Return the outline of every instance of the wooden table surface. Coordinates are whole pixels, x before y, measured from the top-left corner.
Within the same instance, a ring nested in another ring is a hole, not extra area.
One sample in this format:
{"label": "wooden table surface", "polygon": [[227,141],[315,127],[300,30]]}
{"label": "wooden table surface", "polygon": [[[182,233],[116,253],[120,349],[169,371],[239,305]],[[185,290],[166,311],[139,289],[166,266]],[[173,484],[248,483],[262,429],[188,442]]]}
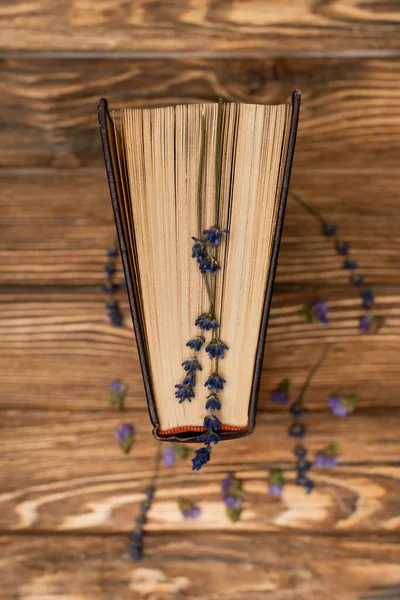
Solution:
{"label": "wooden table surface", "polygon": [[[1,1],[0,6],[1,103],[0,124],[0,237],[1,433],[0,536],[2,545],[0,599],[47,600],[171,599],[176,600],[309,600],[400,599],[400,469],[399,464],[400,220],[400,12],[396,1],[328,0],[324,2],[261,0],[163,2],[120,0]],[[144,560],[139,566],[130,561],[125,541],[152,470],[156,444],[152,438],[125,294],[120,298],[127,325],[116,329],[108,323],[102,286],[105,248],[113,241],[114,228],[97,127],[96,100],[106,95],[112,108],[213,100],[218,93],[233,101],[282,102],[296,86],[304,92],[292,189],[338,225],[376,294],[376,311],[389,317],[390,325],[375,336],[359,334],[360,300],[339,258],[314,219],[291,199],[287,211],[265,355],[257,431],[248,438],[219,445],[208,468],[192,474],[189,462],[181,462],[173,469],[162,466],[155,500],[149,516]],[[333,348],[307,394],[308,447],[313,452],[331,440],[339,440],[344,460],[333,472],[314,471],[316,490],[308,497],[295,485],[287,409],[271,405],[269,393],[285,375],[291,377],[295,393],[326,342]],[[108,384],[117,377],[129,385],[126,414],[122,418],[135,424],[138,439],[130,457],[123,456],[113,441],[113,431],[121,419],[108,405]],[[231,469],[246,481],[247,501],[240,523],[228,522],[219,495],[219,481]],[[357,413],[346,419],[333,418],[326,409],[327,398],[333,393],[358,394]],[[303,322],[298,309],[319,297],[331,307],[331,325],[325,328]],[[267,496],[267,470],[280,464],[289,480],[281,501]],[[198,501],[203,511],[199,521],[184,523],[175,504],[178,494]]]}

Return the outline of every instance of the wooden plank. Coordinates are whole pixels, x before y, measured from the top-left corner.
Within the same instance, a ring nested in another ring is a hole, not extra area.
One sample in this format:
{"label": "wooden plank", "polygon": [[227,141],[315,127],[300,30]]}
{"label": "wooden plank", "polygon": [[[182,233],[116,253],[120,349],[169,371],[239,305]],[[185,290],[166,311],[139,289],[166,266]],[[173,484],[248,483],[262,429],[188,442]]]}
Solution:
{"label": "wooden plank", "polygon": [[284,4],[278,6],[273,1],[241,0],[234,2],[204,0],[195,3],[171,1],[166,4],[155,4],[149,0],[134,3],[115,0],[94,4],[79,0],[63,0],[54,5],[42,0],[37,0],[33,6],[26,0],[22,0],[2,10],[1,50],[47,50],[53,52],[57,50],[102,50],[110,53],[121,50],[142,53],[228,52],[232,53],[267,52],[289,53],[304,52],[331,52],[399,49],[399,18],[392,4],[381,2],[373,5],[352,0],[345,0],[339,3],[331,1],[315,6],[303,0],[293,6]]}
{"label": "wooden plank", "polygon": [[[62,170],[42,169],[38,171],[0,171],[0,209],[6,217],[0,225],[0,280],[3,285],[103,285],[105,250],[114,238],[114,224],[104,170]],[[399,261],[400,245],[398,234],[400,227],[400,213],[398,206],[399,175],[391,170],[324,172],[309,172],[300,168],[295,170],[291,189],[321,211],[326,219],[338,223],[341,235],[351,244],[351,248],[370,284],[385,284],[400,281]],[[342,269],[343,259],[337,255],[331,243],[322,235],[319,223],[291,198],[288,205],[277,275],[277,284],[304,285],[347,285],[349,273]]]}
{"label": "wooden plank", "polygon": [[1,599],[17,597],[21,600],[44,598],[72,600],[147,599],[181,598],[185,600],[212,600],[218,594],[231,600],[263,600],[270,595],[276,600],[322,598],[329,600],[356,600],[371,587],[396,585],[398,578],[399,547],[395,540],[381,541],[373,537],[355,541],[333,537],[287,536],[257,535],[250,537],[236,533],[212,535],[199,532],[192,533],[186,532],[184,537],[166,534],[158,535],[149,534],[146,539],[147,558],[139,565],[130,562],[124,536],[92,536],[79,537],[66,535],[26,536],[1,536],[1,546],[3,551]]}
{"label": "wooden plank", "polygon": [[[398,422],[399,409],[369,411],[361,410],[346,419],[335,418],[327,414],[308,414],[306,420],[309,431],[306,441],[310,456],[335,439],[340,443],[343,463],[332,472],[315,469],[311,474],[318,488],[309,496],[294,484],[293,440],[286,433],[291,420],[286,410],[276,414],[260,413],[255,433],[249,437],[219,444],[213,451],[212,462],[200,473],[191,472],[190,458],[171,469],[162,465],[155,500],[149,515],[149,529],[153,531],[222,530],[262,531],[369,532],[395,532],[400,524],[398,497],[400,489]],[[152,438],[148,416],[142,412],[130,411],[123,415],[99,410],[95,413],[59,411],[2,411],[3,431],[0,444],[0,462],[3,480],[0,502],[0,526],[2,530],[87,531],[125,531],[138,511],[143,489],[151,479],[157,442]],[[243,517],[237,526],[228,521],[220,497],[220,482],[227,471],[234,471],[244,479],[247,496]],[[129,458],[123,455],[113,440],[113,431],[121,421],[135,423],[136,443]],[[281,502],[267,495],[268,468],[279,465],[285,470],[287,485]],[[175,501],[181,495],[194,499],[202,507],[202,518],[189,524],[182,519]]]}
{"label": "wooden plank", "polygon": [[[0,335],[3,341],[0,351],[3,372],[0,390],[0,406],[7,408],[17,407],[26,408],[30,407],[94,411],[108,404],[108,389],[110,381],[121,378],[129,387],[127,404],[134,409],[146,407],[139,364],[126,299],[122,299],[121,306],[127,322],[124,328],[112,328],[106,315],[104,294],[100,292],[57,293],[47,294],[31,292],[23,294],[11,293],[1,295]],[[332,310],[332,321],[329,327],[306,323],[299,314],[300,307],[314,298],[310,293],[275,293],[271,312],[259,401],[260,410],[271,409],[270,393],[283,378],[291,377],[293,387],[292,398],[298,392],[308,371],[317,360],[325,343],[333,344],[330,354],[317,374],[307,395],[309,406],[318,409],[324,408],[330,393],[355,393],[364,407],[399,406],[398,389],[399,385],[398,354],[400,323],[398,292],[382,291],[377,294],[377,312],[388,315],[391,326],[372,336],[359,334],[356,321],[361,313],[358,298],[352,296],[347,288],[330,292],[326,297]]]}
{"label": "wooden plank", "polygon": [[396,166],[399,160],[400,119],[398,115],[400,96],[400,60],[346,59],[204,59],[170,59],[139,60],[30,60],[4,59],[2,66],[2,110],[0,128],[3,141],[0,156],[0,166],[52,166],[73,167],[102,164],[100,144],[95,107],[100,96],[109,97],[111,109],[126,106],[153,106],[172,103],[214,100],[219,92],[228,100],[264,103],[286,101],[294,88],[303,89],[303,102],[295,166],[321,167]]}

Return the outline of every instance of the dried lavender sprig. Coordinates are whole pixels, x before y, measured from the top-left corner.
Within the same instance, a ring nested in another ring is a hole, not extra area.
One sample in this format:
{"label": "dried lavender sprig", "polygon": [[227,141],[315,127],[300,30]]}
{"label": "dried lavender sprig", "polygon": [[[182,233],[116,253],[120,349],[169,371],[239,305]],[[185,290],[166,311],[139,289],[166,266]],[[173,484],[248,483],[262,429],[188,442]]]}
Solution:
{"label": "dried lavender sprig", "polygon": [[[322,225],[322,233],[327,237],[333,238],[336,251],[340,256],[344,256],[343,268],[350,272],[350,283],[360,289],[360,296],[363,308],[368,312],[373,306],[375,301],[373,291],[370,287],[365,285],[365,281],[363,276],[357,272],[358,264],[356,260],[350,256],[350,244],[337,236],[338,226],[327,222],[318,211],[307,203],[298,194],[293,194],[293,198],[306,210],[316,218]],[[360,332],[377,333],[382,326],[388,326],[387,318],[383,316],[378,316],[378,320],[371,321],[367,312],[364,316],[359,319],[359,328]],[[372,324],[370,328],[370,320]],[[378,327],[375,326],[378,322]]]}
{"label": "dried lavender sprig", "polygon": [[108,248],[106,253],[107,257],[107,261],[104,265],[104,269],[106,277],[106,281],[103,287],[103,291],[107,293],[109,297],[108,301],[106,303],[106,308],[111,324],[116,327],[119,327],[123,325],[123,317],[117,300],[115,294],[120,287],[115,282],[116,265],[118,257],[117,245],[115,242],[112,247]]}
{"label": "dried lavender sprig", "polygon": [[[208,273],[216,275],[220,268],[217,256],[219,245],[224,233],[228,233],[228,230],[222,230],[218,225],[220,201],[221,147],[222,112],[223,106],[223,100],[219,96],[218,103],[217,132],[215,164],[216,181],[215,186],[215,224],[207,230],[203,231],[204,237],[202,241],[206,253],[199,265],[200,271],[204,274]],[[220,437],[217,432],[221,429],[222,425],[218,418],[213,414],[222,408],[221,402],[217,394],[219,390],[214,389],[214,392],[207,397],[206,408],[208,412],[204,420],[205,433],[198,437],[198,441],[203,442],[206,447],[195,450],[195,456],[192,461],[192,470],[199,470],[210,460],[211,452],[211,444],[218,444]],[[210,300],[209,317],[201,322],[206,325],[211,325],[214,321],[216,326],[212,327],[212,338],[206,347],[210,360],[215,360],[214,370],[206,382],[206,387],[210,387],[210,380],[213,376],[215,381],[222,381],[222,388],[225,381],[219,374],[219,360],[224,358],[228,346],[218,338],[217,331],[220,327],[215,315],[216,285],[216,277],[214,277],[214,284]],[[207,245],[211,245],[214,250],[214,254],[207,250]]]}
{"label": "dried lavender sprig", "polygon": [[304,406],[303,398],[311,382],[313,377],[324,361],[329,351],[329,345],[323,351],[319,359],[311,369],[304,382],[297,397],[290,407],[290,411],[293,417],[293,421],[289,428],[288,432],[289,436],[298,440],[294,453],[297,459],[296,466],[297,475],[296,476],[296,484],[302,486],[308,495],[313,490],[314,484],[307,474],[312,467],[312,462],[306,460],[307,450],[300,441],[305,437],[307,430],[305,426],[301,421],[301,417],[307,410]]}
{"label": "dried lavender sprig", "polygon": [[143,559],[144,551],[143,553],[144,526],[147,522],[147,515],[151,507],[155,494],[162,453],[161,452],[161,442],[158,442],[154,463],[154,468],[151,481],[148,487],[143,491],[145,498],[141,504],[141,509],[139,514],[135,520],[135,525],[129,536],[128,542],[128,546],[132,560],[137,562]]}

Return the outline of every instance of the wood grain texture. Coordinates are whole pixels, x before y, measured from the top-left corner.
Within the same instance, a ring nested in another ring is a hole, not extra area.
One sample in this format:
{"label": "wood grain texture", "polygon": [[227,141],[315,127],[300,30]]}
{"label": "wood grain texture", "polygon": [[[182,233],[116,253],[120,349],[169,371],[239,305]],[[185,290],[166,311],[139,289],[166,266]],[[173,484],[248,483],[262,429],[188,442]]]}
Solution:
{"label": "wood grain texture", "polygon": [[5,50],[84,50],[101,50],[109,52],[124,50],[140,53],[182,53],[195,52],[268,53],[323,52],[349,50],[400,49],[400,19],[395,4],[385,1],[367,3],[360,0],[329,0],[323,3],[313,3],[307,0],[277,4],[272,0],[239,0],[234,2],[205,0],[196,3],[172,1],[157,4],[149,0],[134,1],[110,0],[93,3],[82,0],[62,0],[55,4],[42,0],[38,0],[33,4],[25,0],[19,0],[9,5],[4,2],[0,4],[2,19],[0,49]]}
{"label": "wood grain texture", "polygon": [[[98,292],[31,293],[9,293],[0,295],[1,316],[0,323],[0,359],[3,366],[2,379],[5,385],[0,386],[0,407],[50,407],[57,410],[67,408],[78,411],[83,409],[95,411],[108,405],[108,384],[117,377],[129,386],[128,406],[136,409],[146,407],[138,358],[126,298],[122,299],[121,306],[126,318],[126,327],[112,328],[106,315],[104,293]],[[293,395],[299,390],[309,369],[317,360],[325,344],[333,344],[329,356],[314,379],[307,397],[310,406],[322,409],[331,393],[355,393],[364,407],[398,406],[398,351],[400,335],[400,319],[398,290],[391,292],[389,288],[377,293],[377,312],[388,315],[391,325],[374,336],[360,334],[357,328],[361,312],[359,300],[348,288],[330,290],[326,298],[331,309],[331,323],[329,327],[306,323],[299,313],[300,308],[315,298],[313,293],[275,293],[271,310],[260,396],[260,410],[271,409],[270,393],[283,378],[291,377],[293,386]]]}
{"label": "wood grain texture", "polygon": [[112,598],[126,600],[134,598],[160,600],[215,600],[217,590],[223,590],[219,596],[231,600],[263,600],[270,596],[276,600],[322,598],[329,600],[356,600],[371,587],[395,585],[398,580],[399,544],[394,540],[381,541],[372,536],[361,540],[351,540],[334,537],[282,536],[263,534],[251,536],[229,533],[212,536],[208,533],[187,533],[182,537],[164,534],[148,535],[147,548],[149,558],[139,565],[131,564],[128,556],[125,537],[120,535],[79,537],[55,534],[43,536],[2,536],[1,542],[4,558],[2,562],[3,574],[0,598],[8,600],[13,597],[25,600],[50,598],[56,600],[108,600]]}
{"label": "wood grain texture", "polygon": [[399,159],[400,118],[398,112],[400,97],[400,60],[349,59],[186,59],[170,60],[161,59],[145,60],[25,60],[3,59],[1,76],[2,106],[0,129],[3,141],[0,154],[0,166],[49,166],[76,167],[103,164],[96,114],[96,101],[103,96],[109,97],[110,108],[166,105],[171,103],[211,101],[220,93],[228,100],[261,103],[287,102],[293,89],[300,88],[303,92],[302,109],[296,153],[295,166],[345,167],[397,166]]}
{"label": "wood grain texture", "polygon": [[[278,414],[260,413],[255,433],[247,438],[219,444],[214,450],[212,463],[201,473],[190,472],[190,458],[171,469],[162,466],[155,500],[150,512],[148,528],[152,531],[225,530],[254,532],[259,531],[303,531],[348,533],[353,532],[396,532],[400,526],[398,495],[400,490],[400,470],[397,463],[400,449],[397,420],[400,414],[398,409],[368,411],[362,409],[347,419],[331,418],[328,413],[308,413],[306,421],[310,430],[306,441],[311,457],[333,439],[340,443],[342,455],[341,465],[333,472],[316,469],[311,473],[318,489],[308,497],[302,488],[294,486],[293,441],[285,434],[291,418],[284,409]],[[5,427],[0,444],[0,464],[4,479],[0,496],[0,530],[87,531],[124,531],[136,513],[143,498],[142,490],[151,478],[157,442],[151,437],[148,415],[130,411],[122,416],[112,411],[83,412],[21,411],[2,411],[2,421]],[[239,524],[229,522],[220,498],[220,482],[226,472],[233,469],[245,482],[248,498]],[[129,458],[123,455],[113,440],[113,431],[121,421],[135,423],[136,443]],[[287,482],[282,502],[267,495],[268,469],[279,464],[284,468]],[[180,495],[194,499],[202,507],[202,516],[196,521],[184,522],[175,502]]]}
{"label": "wood grain texture", "polygon": [[[103,265],[106,247],[113,242],[115,228],[104,169],[65,170],[41,169],[20,172],[15,170],[0,172],[0,209],[5,218],[1,223],[0,254],[0,280],[3,285],[79,285],[102,285],[104,277]],[[291,191],[299,194],[323,214],[326,219],[338,223],[340,234],[348,241],[369,283],[375,285],[400,282],[399,252],[400,213],[398,199],[400,179],[396,171],[387,169],[329,172],[299,168],[294,170]],[[343,259],[337,255],[331,243],[322,235],[320,224],[291,198],[289,198],[276,280],[277,285],[291,290],[295,286],[346,286],[350,276],[342,267]]]}

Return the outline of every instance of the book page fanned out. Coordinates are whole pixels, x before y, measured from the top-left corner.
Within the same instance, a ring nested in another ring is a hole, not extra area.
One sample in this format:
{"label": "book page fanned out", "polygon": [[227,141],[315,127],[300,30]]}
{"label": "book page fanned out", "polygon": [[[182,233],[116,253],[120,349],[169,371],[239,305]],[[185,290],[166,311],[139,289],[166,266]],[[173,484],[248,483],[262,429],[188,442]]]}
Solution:
{"label": "book page fanned out", "polygon": [[[120,186],[119,200],[135,297],[142,329],[151,385],[159,426],[162,431],[203,425],[207,392],[204,383],[214,367],[203,350],[199,357],[203,370],[198,373],[194,399],[180,404],[174,395],[176,384],[182,382],[184,374],[181,363],[192,354],[185,342],[200,333],[194,323],[198,315],[208,310],[209,302],[203,278],[195,260],[191,258],[192,236],[200,237],[197,210],[197,191],[201,138],[201,112],[205,112],[206,128],[202,196],[202,229],[215,225],[215,165],[217,116],[218,104],[206,103],[149,109],[123,109],[113,114],[113,132]],[[247,427],[256,355],[287,151],[291,118],[291,105],[263,105],[224,103],[222,116],[220,197],[218,225],[231,231],[222,241],[217,253],[221,268],[216,277],[216,311],[220,324],[219,336],[230,348],[218,366],[227,383],[221,393],[222,409],[218,415],[224,425],[240,428]],[[206,340],[212,336],[205,331]]]}

